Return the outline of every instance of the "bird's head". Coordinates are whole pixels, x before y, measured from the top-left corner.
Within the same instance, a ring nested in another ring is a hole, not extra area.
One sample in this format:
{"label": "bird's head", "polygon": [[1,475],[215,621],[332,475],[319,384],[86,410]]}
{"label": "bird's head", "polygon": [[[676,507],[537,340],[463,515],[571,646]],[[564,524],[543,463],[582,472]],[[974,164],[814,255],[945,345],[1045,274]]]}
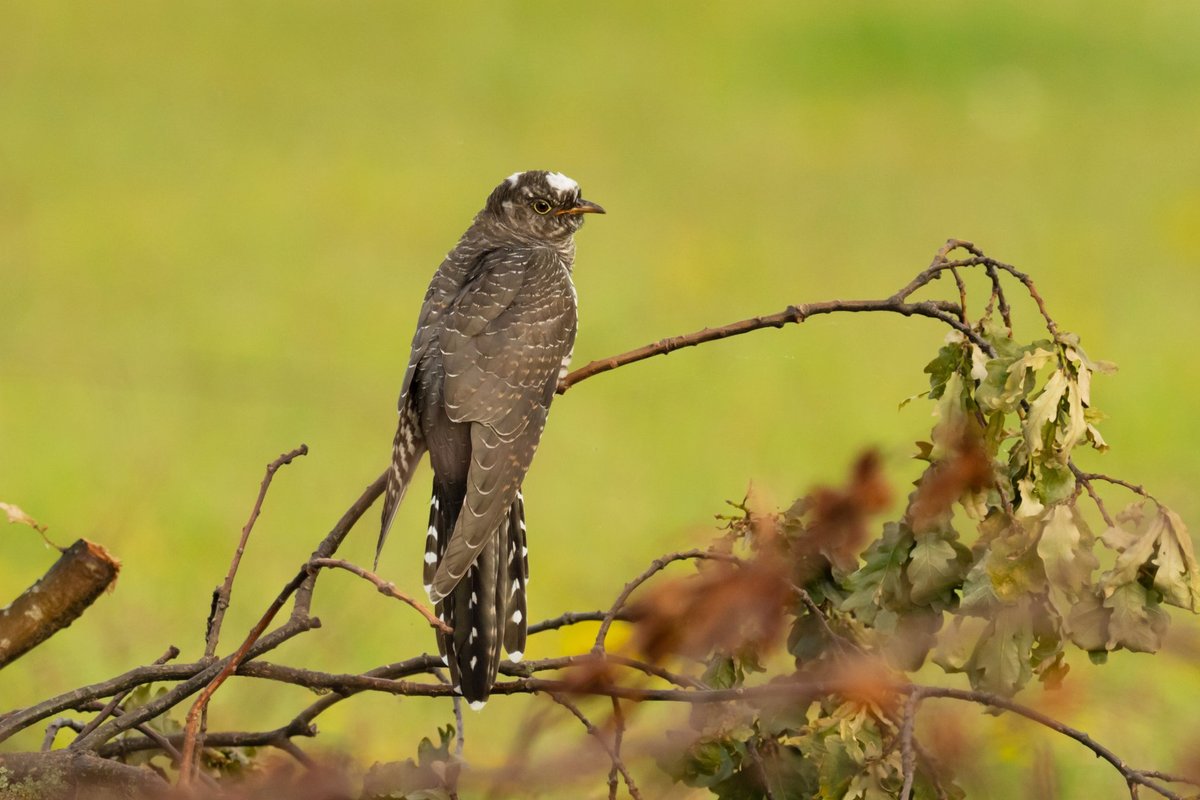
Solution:
{"label": "bird's head", "polygon": [[582,199],[579,184],[561,173],[538,170],[514,173],[503,182],[490,195],[484,213],[492,217],[494,221],[522,236],[540,240],[566,239],[582,226],[585,213],[605,213],[601,205]]}

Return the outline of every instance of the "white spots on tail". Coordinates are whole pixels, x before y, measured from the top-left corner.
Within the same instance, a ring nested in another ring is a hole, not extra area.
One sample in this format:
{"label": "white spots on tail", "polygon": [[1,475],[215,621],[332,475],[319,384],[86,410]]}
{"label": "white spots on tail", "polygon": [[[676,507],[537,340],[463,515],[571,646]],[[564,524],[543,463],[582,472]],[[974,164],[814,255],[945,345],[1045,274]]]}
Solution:
{"label": "white spots on tail", "polygon": [[431,565],[437,562],[438,558],[435,552],[430,551],[426,553],[424,559],[425,563]]}
{"label": "white spots on tail", "polygon": [[518,663],[522,660],[524,655],[522,651],[516,651],[509,653],[509,660],[513,663]]}
{"label": "white spots on tail", "polygon": [[483,709],[486,705],[486,701],[478,700],[476,701],[472,701],[468,704],[469,708],[473,711],[479,711]]}
{"label": "white spots on tail", "polygon": [[473,670],[478,662],[477,656],[472,656],[469,662],[469,668]]}
{"label": "white spots on tail", "polygon": [[522,613],[519,609],[514,611],[512,615],[512,621],[518,624],[522,621],[523,617]]}
{"label": "white spots on tail", "polygon": [[443,665],[448,666],[449,664],[449,660],[448,655],[443,654],[442,656],[441,654],[441,660],[443,664]]}
{"label": "white spots on tail", "polygon": [[579,187],[576,181],[558,172],[549,172],[546,176],[546,180],[551,189],[561,194],[567,194],[573,192],[578,191]]}
{"label": "white spots on tail", "polygon": [[430,504],[432,508],[437,509],[439,508],[439,499],[435,493],[431,498]]}
{"label": "white spots on tail", "polygon": [[433,587],[432,584],[424,584],[423,588],[426,594],[432,599],[432,591]]}
{"label": "white spots on tail", "polygon": [[519,579],[514,579],[511,590],[514,594],[518,591],[520,587],[520,583]]}
{"label": "white spots on tail", "polygon": [[435,525],[430,525],[428,529],[427,536],[428,539],[432,539],[436,541],[438,537],[438,533],[437,529]]}

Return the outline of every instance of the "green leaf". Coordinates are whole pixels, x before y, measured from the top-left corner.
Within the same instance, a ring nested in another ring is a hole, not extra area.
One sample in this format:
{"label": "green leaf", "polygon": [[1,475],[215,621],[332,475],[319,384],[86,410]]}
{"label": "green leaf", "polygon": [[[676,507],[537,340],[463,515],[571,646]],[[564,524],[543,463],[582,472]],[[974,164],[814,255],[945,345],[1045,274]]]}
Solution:
{"label": "green leaf", "polygon": [[956,374],[963,362],[964,352],[962,341],[948,342],[940,348],[936,357],[926,365],[924,372],[929,374],[930,390],[927,397],[936,400],[941,398],[952,375]]}
{"label": "green leaf", "polygon": [[1067,500],[1073,495],[1076,485],[1075,477],[1069,466],[1054,464],[1042,464],[1035,485],[1035,490],[1038,497],[1047,507]]}
{"label": "green leaf", "polygon": [[1109,592],[1102,605],[1111,611],[1108,627],[1107,650],[1123,648],[1136,652],[1156,652],[1160,647],[1169,623],[1167,615],[1150,595],[1146,588],[1137,582],[1132,582],[1117,587]]}
{"label": "green leaf", "polygon": [[1038,541],[1037,552],[1043,563],[1047,579],[1051,587],[1062,591],[1071,599],[1076,598],[1081,589],[1091,584],[1091,574],[1098,566],[1098,561],[1092,552],[1091,535],[1084,532],[1076,511],[1064,504],[1053,506],[1045,518]]}
{"label": "green leaf", "polygon": [[1160,515],[1164,523],[1158,540],[1155,560],[1157,567],[1154,579],[1154,588],[1161,592],[1166,603],[1197,612],[1197,601],[1200,596],[1200,573],[1189,534],[1181,518],[1173,511],[1163,508]]}
{"label": "green leaf", "polygon": [[1164,523],[1161,515],[1154,515],[1140,533],[1121,527],[1108,529],[1102,536],[1102,541],[1111,548],[1117,550],[1118,555],[1113,567],[1102,576],[1100,584],[1107,594],[1112,588],[1136,581],[1143,566],[1148,564],[1154,555],[1157,541],[1164,528]]}
{"label": "green leaf", "polygon": [[1032,675],[1030,662],[1033,637],[1029,611],[1026,602],[1014,606],[1001,608],[983,633],[972,655],[966,671],[974,688],[1004,695],[1014,694],[1028,682]]}
{"label": "green leaf", "polygon": [[975,616],[987,616],[1001,602],[995,591],[986,563],[985,558],[972,566],[967,573],[962,588],[962,594],[959,606],[960,613]]}
{"label": "green leaf", "polygon": [[1037,455],[1042,450],[1047,427],[1056,424],[1060,404],[1067,390],[1068,382],[1066,375],[1060,370],[1053,373],[1042,390],[1030,403],[1023,427],[1026,447],[1031,456]]}
{"label": "green leaf", "polygon": [[924,605],[935,599],[949,588],[961,582],[964,576],[965,568],[958,550],[937,532],[929,532],[918,535],[907,566],[907,576],[911,585],[911,602],[918,605]]}
{"label": "green leaf", "polygon": [[1084,404],[1082,398],[1082,389],[1076,379],[1069,382],[1067,394],[1067,415],[1058,445],[1061,456],[1064,460],[1068,457],[1073,448],[1087,436],[1089,431],[1089,424],[1085,416]]}
{"label": "green leaf", "polygon": [[1152,570],[1153,585],[1167,603],[1195,611],[1200,600],[1200,571],[1189,534],[1181,518],[1170,509],[1160,508],[1150,516],[1144,501],[1129,507],[1117,517],[1122,527],[1110,528],[1102,538],[1106,545],[1119,552],[1114,567],[1102,576],[1101,585],[1107,592],[1137,580],[1144,570]]}
{"label": "green leaf", "polygon": [[876,614],[882,609],[906,609],[909,604],[903,581],[903,566],[913,542],[913,536],[907,525],[893,522],[885,524],[883,535],[870,546],[864,554],[864,565],[847,577],[845,582],[850,594],[841,602],[840,610],[851,612],[868,624],[873,624]]}
{"label": "green leaf", "polygon": [[1034,387],[1035,373],[1054,359],[1053,345],[1049,342],[1037,342],[1013,352],[1004,353],[987,363],[988,376],[977,389],[975,397],[982,409],[989,411],[1014,412]]}
{"label": "green leaf", "polygon": [[915,671],[921,667],[930,651],[936,643],[936,635],[942,624],[943,613],[922,607],[899,615],[893,633],[885,640],[884,654],[888,662],[898,669],[908,672]]}
{"label": "green leaf", "polygon": [[1111,613],[1103,604],[1101,598],[1092,593],[1088,593],[1079,598],[1071,610],[1065,621],[1071,641],[1082,649],[1091,652],[1106,651],[1108,640],[1108,621]]}
{"label": "green leaf", "polygon": [[845,746],[840,739],[830,735],[824,742],[825,756],[818,759],[819,767],[819,797],[823,800],[840,800],[845,797],[851,781],[861,768],[850,756]]}
{"label": "green leaf", "polygon": [[716,654],[710,661],[708,666],[702,677],[702,681],[711,688],[718,689],[727,689],[740,684],[742,676],[739,675],[739,671],[732,656],[725,654]]}
{"label": "green leaf", "polygon": [[813,661],[820,657],[826,650],[830,643],[823,627],[815,616],[810,613],[806,612],[797,616],[791,628],[787,642],[787,650],[795,657],[798,667],[807,662]]}

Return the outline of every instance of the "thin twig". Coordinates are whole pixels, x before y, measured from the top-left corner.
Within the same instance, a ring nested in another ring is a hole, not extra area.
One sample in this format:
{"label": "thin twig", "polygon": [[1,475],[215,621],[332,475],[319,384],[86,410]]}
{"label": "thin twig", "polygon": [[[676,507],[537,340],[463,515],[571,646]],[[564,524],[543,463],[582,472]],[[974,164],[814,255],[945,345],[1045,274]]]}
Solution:
{"label": "thin twig", "polygon": [[[310,559],[331,558],[355,524],[382,494],[387,483],[390,467],[379,475],[341,517],[311,555]],[[314,575],[304,582],[296,593],[292,614],[293,619],[305,619],[310,611],[316,576]]]}
{"label": "thin twig", "polygon": [[306,564],[280,592],[244,640],[236,652],[224,662],[203,688],[188,713],[186,720],[179,783],[184,787],[191,781],[197,749],[197,739],[200,717],[214,693],[247,657],[251,648],[259,639],[290,597],[311,574]]}
{"label": "thin twig", "polygon": [[[89,721],[79,732],[78,740],[88,735],[107,719],[118,707],[132,689],[132,688],[117,693],[101,710],[98,714]],[[160,666],[176,658],[180,653],[180,649],[171,644],[161,657],[152,662],[156,666]]]}
{"label": "thin twig", "polygon": [[405,603],[421,614],[432,627],[448,634],[453,633],[453,629],[424,605],[398,589],[393,583],[386,581],[374,573],[350,562],[344,560],[327,558],[318,558],[308,561],[309,569],[314,572],[321,568],[334,568],[346,570],[374,584],[380,593],[392,597]]}
{"label": "thin twig", "polygon": [[967,701],[1015,713],[1076,741],[1113,766],[1131,787],[1131,793],[1135,792],[1138,785],[1145,786],[1169,800],[1184,800],[1181,796],[1155,780],[1152,774],[1131,768],[1109,748],[1099,743],[1086,733],[1063,723],[1043,713],[1000,696],[978,691],[926,686],[914,686],[908,691],[918,691],[922,698],[946,698]]}
{"label": "thin twig", "polygon": [[1082,479],[1088,481],[1101,481],[1122,487],[1161,506],[1157,499],[1152,496],[1143,486],[1136,484],[1104,474],[1098,473],[1093,473],[1075,472],[1077,479]]}
{"label": "thin twig", "polygon": [[[589,612],[568,612],[556,617],[548,619],[530,626],[527,633],[531,635],[585,622],[599,622],[604,620],[609,612],[598,610]],[[613,621],[630,621],[630,615],[618,612]]]}
{"label": "thin twig", "polygon": [[1082,472],[1072,461],[1068,465],[1075,476],[1079,486],[1086,490],[1097,508],[1106,525],[1110,528],[1116,527],[1115,521],[1110,515],[1103,501],[1093,486],[1092,481],[1087,474]]}
{"label": "thin twig", "polygon": [[808,591],[798,585],[793,584],[789,586],[817,621],[823,632],[842,653],[849,651],[857,655],[864,655],[863,648],[855,642],[835,632],[830,625],[826,615],[813,599]]}
{"label": "thin twig", "polygon": [[56,737],[59,731],[65,727],[73,730],[78,733],[83,729],[84,725],[81,721],[70,718],[62,717],[54,720],[47,726],[41,747],[41,752],[49,752],[52,748]]}
{"label": "thin twig", "polygon": [[302,445],[281,455],[267,465],[265,475],[260,485],[259,491],[249,517],[244,526],[224,581],[221,586],[214,590],[212,610],[207,626],[206,637],[205,656],[210,658],[215,655],[223,620],[230,601],[233,583],[250,535],[259,516],[267,493],[275,473],[284,465],[290,464],[294,459],[308,454],[307,444]]}
{"label": "thin twig", "polygon": [[1013,326],[1011,316],[1011,310],[995,267],[991,265],[985,265],[986,273],[992,283],[992,300],[989,300],[989,307],[984,316],[990,316],[992,301],[996,302],[1009,336],[1013,336]]}
{"label": "thin twig", "polygon": [[904,705],[900,736],[903,781],[899,800],[910,800],[915,774],[915,761],[914,738],[915,721],[918,708],[922,695],[919,689],[914,688],[909,694]]}
{"label": "thin twig", "polygon": [[995,355],[993,347],[977,333],[958,319],[959,309],[955,304],[944,301],[926,301],[911,303],[892,298],[877,300],[828,301],[790,306],[775,314],[753,317],[724,325],[666,339],[608,358],[593,361],[565,376],[558,384],[557,393],[563,394],[576,384],[596,375],[656,356],[666,355],[677,350],[768,328],[780,328],[787,324],[801,323],[812,317],[836,313],[887,312],[908,316],[922,316],[940,321],[959,332],[987,353]]}
{"label": "thin twig", "polygon": [[592,652],[600,653],[604,651],[606,638],[612,623],[624,608],[630,595],[650,578],[670,564],[678,561],[691,560],[716,560],[739,564],[741,560],[731,555],[707,550],[694,549],[669,554],[654,560],[644,572],[626,584],[618,595],[611,608],[604,616],[597,634]]}
{"label": "thin twig", "polygon": [[621,757],[605,740],[603,735],[582,712],[577,705],[562,694],[550,692],[549,696],[557,703],[565,708],[583,724],[587,733],[595,739],[605,751],[620,774],[625,783],[631,797],[635,800],[641,800],[642,796],[633,778]]}
{"label": "thin twig", "polygon": [[611,698],[613,713],[614,730],[613,749],[615,755],[608,776],[609,800],[616,800],[619,785],[618,778],[619,771],[618,766],[625,728],[625,720],[619,698]]}
{"label": "thin twig", "polygon": [[959,310],[959,319],[964,324],[969,324],[967,312],[967,295],[966,286],[962,277],[957,268],[950,268],[950,271],[955,281],[959,294],[960,299]]}

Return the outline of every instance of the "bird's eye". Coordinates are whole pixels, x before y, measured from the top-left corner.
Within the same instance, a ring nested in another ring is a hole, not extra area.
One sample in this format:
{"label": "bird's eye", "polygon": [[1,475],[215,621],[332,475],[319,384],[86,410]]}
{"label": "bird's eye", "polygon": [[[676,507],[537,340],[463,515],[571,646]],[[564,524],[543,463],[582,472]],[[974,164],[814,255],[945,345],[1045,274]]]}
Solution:
{"label": "bird's eye", "polygon": [[539,198],[533,201],[532,206],[533,210],[540,215],[546,215],[551,209],[551,204],[544,199]]}

